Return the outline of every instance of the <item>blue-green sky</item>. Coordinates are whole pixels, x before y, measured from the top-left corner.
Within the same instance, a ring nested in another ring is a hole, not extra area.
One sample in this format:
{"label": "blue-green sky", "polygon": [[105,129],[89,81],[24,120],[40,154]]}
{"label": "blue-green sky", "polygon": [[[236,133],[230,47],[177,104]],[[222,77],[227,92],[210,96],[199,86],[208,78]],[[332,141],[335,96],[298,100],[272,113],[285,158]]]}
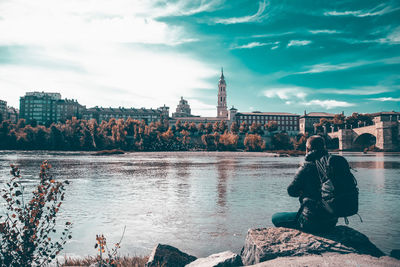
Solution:
{"label": "blue-green sky", "polygon": [[38,91],[60,92],[63,97],[72,98],[89,107],[95,106],[156,107],[166,104],[174,111],[181,95],[187,98],[194,114],[212,116],[216,114],[217,85],[222,65],[227,82],[228,106],[233,105],[241,111],[281,111],[301,114],[305,111],[354,112],[400,111],[400,1],[342,0],[332,1],[286,1],[282,0],[260,1],[194,0],[188,1],[112,0],[0,0],[0,98],[17,107],[20,97],[27,91]]}

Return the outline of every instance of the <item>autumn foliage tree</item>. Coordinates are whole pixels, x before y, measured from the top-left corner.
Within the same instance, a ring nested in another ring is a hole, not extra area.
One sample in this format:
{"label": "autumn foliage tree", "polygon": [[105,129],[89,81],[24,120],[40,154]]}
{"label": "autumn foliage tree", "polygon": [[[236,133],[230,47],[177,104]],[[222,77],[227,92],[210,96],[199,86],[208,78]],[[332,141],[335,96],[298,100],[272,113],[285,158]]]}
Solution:
{"label": "autumn foliage tree", "polygon": [[246,151],[260,151],[265,150],[266,144],[264,140],[262,139],[260,135],[256,134],[246,134],[246,136],[244,140],[244,145],[246,149]]}
{"label": "autumn foliage tree", "polygon": [[46,265],[52,262],[62,249],[67,240],[71,238],[70,232],[71,222],[66,222],[60,234],[56,224],[56,218],[65,196],[65,186],[70,183],[67,181],[56,181],[49,173],[50,165],[45,161],[41,166],[39,177],[39,183],[30,195],[26,195],[18,167],[11,165],[11,178],[2,190],[1,195],[5,203],[5,212],[0,217],[0,266],[39,266]]}
{"label": "autumn foliage tree", "polygon": [[224,134],[220,135],[218,142],[218,146],[219,150],[224,150],[224,151],[228,150],[229,151],[233,151],[237,149],[238,142],[239,136],[235,134],[226,132]]}

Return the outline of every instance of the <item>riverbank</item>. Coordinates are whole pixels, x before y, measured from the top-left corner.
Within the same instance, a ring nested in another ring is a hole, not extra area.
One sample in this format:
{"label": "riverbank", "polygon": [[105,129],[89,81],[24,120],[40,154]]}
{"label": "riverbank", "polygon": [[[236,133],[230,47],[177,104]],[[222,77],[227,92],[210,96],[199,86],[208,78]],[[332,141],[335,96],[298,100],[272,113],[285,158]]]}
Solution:
{"label": "riverbank", "polygon": [[[400,266],[398,250],[393,250],[390,257],[386,255],[370,241],[368,237],[355,229],[345,226],[337,226],[331,232],[316,234],[312,234],[294,229],[280,227],[258,228],[249,229],[240,255],[229,251],[220,252],[201,258],[188,254],[172,246],[164,244],[157,244],[148,257],[118,257],[113,260],[118,266],[153,267],[161,266],[168,267],[213,267],[222,266],[226,267],[247,266],[319,266],[372,266]],[[63,266],[90,266],[99,262],[99,257],[88,257],[81,259],[65,259]]]}

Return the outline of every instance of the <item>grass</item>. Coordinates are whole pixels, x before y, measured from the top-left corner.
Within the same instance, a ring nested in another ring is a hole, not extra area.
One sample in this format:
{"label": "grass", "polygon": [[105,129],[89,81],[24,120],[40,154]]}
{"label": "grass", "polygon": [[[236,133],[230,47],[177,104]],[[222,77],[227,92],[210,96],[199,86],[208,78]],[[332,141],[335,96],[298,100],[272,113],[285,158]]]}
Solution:
{"label": "grass", "polygon": [[[125,267],[144,267],[148,260],[148,256],[140,257],[134,256],[136,257],[123,256],[125,257],[117,257],[116,260],[118,265],[116,266]],[[66,257],[64,263],[60,266],[89,266],[94,263],[98,263],[98,258],[96,257],[88,256],[84,258],[75,259],[77,258],[70,258]]]}

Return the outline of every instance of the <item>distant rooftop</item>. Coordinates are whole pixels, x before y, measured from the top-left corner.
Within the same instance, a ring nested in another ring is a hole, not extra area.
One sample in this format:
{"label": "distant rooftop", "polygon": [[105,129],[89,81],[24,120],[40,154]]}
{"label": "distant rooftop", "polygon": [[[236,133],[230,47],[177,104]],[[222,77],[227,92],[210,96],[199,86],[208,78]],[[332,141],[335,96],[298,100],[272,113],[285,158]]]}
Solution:
{"label": "distant rooftop", "polygon": [[263,115],[280,116],[300,116],[297,114],[281,112],[265,112],[255,111],[253,112],[240,112],[236,114],[241,115],[239,114],[248,115]]}
{"label": "distant rooftop", "polygon": [[25,96],[32,96],[39,97],[43,97],[47,96],[52,98],[56,100],[60,100],[61,98],[61,94],[59,93],[43,92],[45,91],[39,92],[40,91],[35,91],[33,92],[26,92]]}
{"label": "distant rooftop", "polygon": [[332,118],[337,114],[322,112],[311,112],[301,116],[302,117],[325,117]]}
{"label": "distant rooftop", "polygon": [[376,117],[374,116],[389,115],[400,115],[400,112],[390,111],[384,111],[375,113],[368,114],[373,116]]}
{"label": "distant rooftop", "polygon": [[129,108],[119,107],[115,108],[111,107],[106,108],[102,107],[96,107],[98,106],[87,109],[88,112],[101,112],[120,113],[150,113],[148,112],[155,113],[159,113],[162,111],[154,109],[138,108]]}

